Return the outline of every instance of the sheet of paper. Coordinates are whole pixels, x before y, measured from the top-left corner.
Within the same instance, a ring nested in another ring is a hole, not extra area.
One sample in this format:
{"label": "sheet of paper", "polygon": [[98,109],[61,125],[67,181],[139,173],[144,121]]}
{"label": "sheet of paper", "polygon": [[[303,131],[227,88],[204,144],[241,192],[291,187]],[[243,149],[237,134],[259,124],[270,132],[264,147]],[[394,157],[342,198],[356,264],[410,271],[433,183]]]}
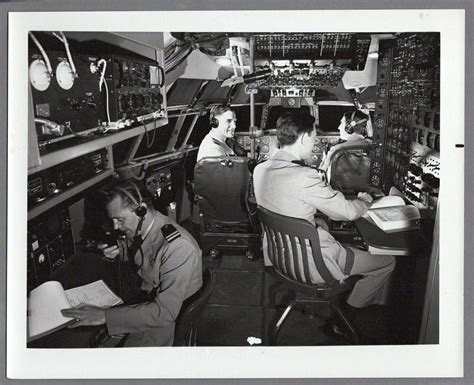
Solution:
{"label": "sheet of paper", "polygon": [[102,307],[111,307],[122,303],[122,300],[112,292],[110,288],[106,285],[104,281],[100,280],[89,284],[67,290],[65,292],[68,300],[72,307],[78,306],[80,304],[87,304]]}

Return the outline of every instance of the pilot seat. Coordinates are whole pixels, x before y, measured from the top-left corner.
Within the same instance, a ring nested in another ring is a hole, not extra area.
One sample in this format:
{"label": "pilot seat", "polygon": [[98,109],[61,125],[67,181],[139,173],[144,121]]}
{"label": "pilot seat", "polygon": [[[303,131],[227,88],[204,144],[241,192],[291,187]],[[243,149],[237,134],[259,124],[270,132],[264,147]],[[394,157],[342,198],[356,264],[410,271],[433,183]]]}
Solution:
{"label": "pilot seat", "polygon": [[332,188],[340,191],[347,195],[355,194],[359,192],[370,192],[374,191],[374,187],[370,186],[370,153],[375,145],[367,141],[364,143],[351,144],[347,142],[342,146],[339,147],[331,154],[330,165],[328,169],[328,179]]}
{"label": "pilot seat", "polygon": [[[329,183],[334,190],[341,191],[347,198],[356,197],[359,192],[369,192],[380,194],[380,190],[370,185],[370,170],[371,162],[370,155],[374,148],[374,144],[368,141],[357,141],[357,143],[346,142],[342,145],[337,146],[328,154],[330,155],[329,166],[327,170],[327,178]],[[355,227],[354,223],[350,221],[334,221],[321,213],[317,214],[328,224],[330,233],[339,241],[345,243],[357,246],[364,247],[363,241]]]}
{"label": "pilot seat", "polygon": [[254,259],[260,255],[261,243],[260,228],[257,222],[255,212],[256,206],[248,163],[248,158],[242,157],[210,157],[201,159],[196,165],[194,172],[194,186],[195,198],[200,211],[200,244],[204,255],[209,254],[212,259],[220,253],[225,251],[242,252],[250,259]]}

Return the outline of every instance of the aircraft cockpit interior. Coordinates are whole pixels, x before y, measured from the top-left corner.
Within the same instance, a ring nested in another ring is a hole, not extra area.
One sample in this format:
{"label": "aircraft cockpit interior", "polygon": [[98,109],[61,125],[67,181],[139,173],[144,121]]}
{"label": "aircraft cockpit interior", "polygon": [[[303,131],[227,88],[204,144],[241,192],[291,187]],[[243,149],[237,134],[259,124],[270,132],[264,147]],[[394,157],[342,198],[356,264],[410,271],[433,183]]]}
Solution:
{"label": "aircraft cockpit interior", "polygon": [[[30,31],[28,38],[28,162],[27,287],[29,303],[28,348],[84,348],[146,346],[249,346],[248,336],[254,336],[262,346],[438,344],[439,338],[438,292],[427,289],[437,285],[439,248],[438,199],[440,183],[440,33],[423,32],[363,33],[124,32]],[[63,313],[53,306],[56,301],[62,301]]]}

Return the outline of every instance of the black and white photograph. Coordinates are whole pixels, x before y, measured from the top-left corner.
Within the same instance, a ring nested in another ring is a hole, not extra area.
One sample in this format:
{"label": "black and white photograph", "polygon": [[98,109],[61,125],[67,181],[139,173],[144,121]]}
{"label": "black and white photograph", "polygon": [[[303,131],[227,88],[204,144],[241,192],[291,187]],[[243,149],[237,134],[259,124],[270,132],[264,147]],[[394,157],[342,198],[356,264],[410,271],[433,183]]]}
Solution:
{"label": "black and white photograph", "polygon": [[[463,264],[464,12],[460,10],[378,10],[378,20],[364,25],[343,22],[359,18],[362,11],[314,11],[117,12],[116,18],[106,18],[103,12],[18,13],[9,18],[9,85],[8,144],[8,353],[12,358],[7,371],[12,378],[375,377],[462,377]],[[12,362],[29,357],[29,368]],[[43,363],[54,359],[59,364],[44,368]]]}

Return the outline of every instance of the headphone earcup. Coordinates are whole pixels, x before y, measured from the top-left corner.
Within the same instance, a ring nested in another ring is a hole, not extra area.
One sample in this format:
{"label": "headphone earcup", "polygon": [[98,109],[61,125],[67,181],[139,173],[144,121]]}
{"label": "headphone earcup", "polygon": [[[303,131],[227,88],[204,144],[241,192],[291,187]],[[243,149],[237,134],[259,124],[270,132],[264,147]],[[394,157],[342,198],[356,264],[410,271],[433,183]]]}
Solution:
{"label": "headphone earcup", "polygon": [[354,132],[354,126],[350,124],[354,121],[349,122],[351,123],[346,124],[345,129],[346,133],[349,134],[353,134]]}
{"label": "headphone earcup", "polygon": [[137,216],[142,218],[143,217],[147,214],[147,207],[145,205],[141,204],[135,209],[135,213]]}
{"label": "headphone earcup", "polygon": [[210,120],[210,127],[213,128],[217,128],[219,125],[219,121],[214,117],[213,116]]}

